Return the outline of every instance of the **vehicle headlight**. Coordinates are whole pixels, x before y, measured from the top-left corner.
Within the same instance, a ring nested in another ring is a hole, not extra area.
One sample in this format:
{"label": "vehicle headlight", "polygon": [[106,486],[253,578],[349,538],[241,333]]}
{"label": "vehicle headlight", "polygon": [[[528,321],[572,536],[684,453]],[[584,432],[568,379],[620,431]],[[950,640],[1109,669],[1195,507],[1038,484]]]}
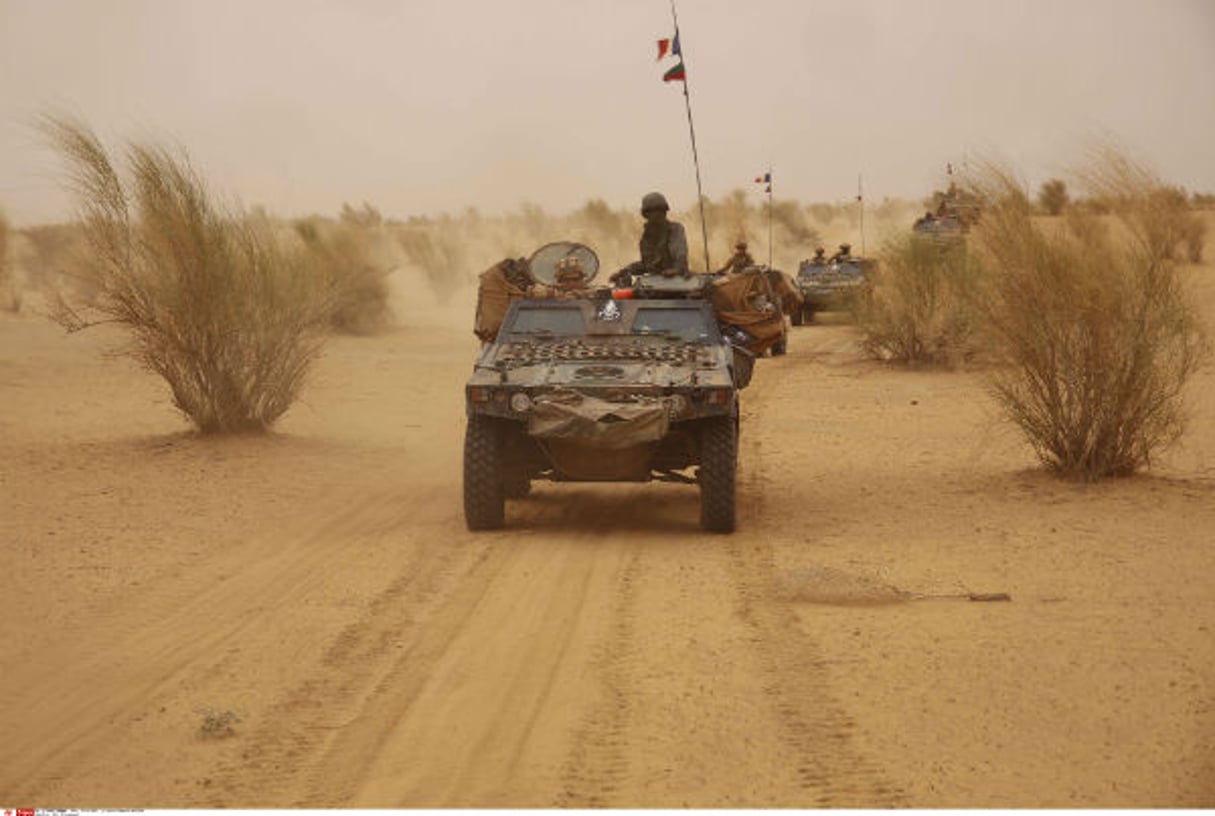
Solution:
{"label": "vehicle headlight", "polygon": [[526,393],[518,392],[511,396],[510,401],[510,406],[513,411],[517,413],[526,413],[530,411],[533,404],[531,399]]}

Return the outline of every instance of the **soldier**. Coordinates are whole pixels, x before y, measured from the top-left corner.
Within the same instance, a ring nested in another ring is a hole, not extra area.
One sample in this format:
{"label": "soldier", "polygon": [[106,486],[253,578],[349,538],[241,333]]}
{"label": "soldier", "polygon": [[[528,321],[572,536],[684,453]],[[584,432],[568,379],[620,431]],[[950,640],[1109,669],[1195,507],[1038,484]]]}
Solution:
{"label": "soldier", "polygon": [[827,261],[825,254],[825,249],[821,246],[816,247],[813,263],[818,264],[825,264]]}
{"label": "soldier", "polygon": [[850,259],[851,255],[851,245],[847,243],[839,244],[839,251],[832,256],[830,260],[831,264]]}
{"label": "soldier", "polygon": [[584,287],[586,280],[585,270],[576,256],[570,256],[557,261],[555,271],[555,278],[557,286],[561,291],[569,292]]}
{"label": "soldier", "polygon": [[735,253],[719,271],[718,269],[718,274],[728,273],[735,274],[742,272],[745,269],[755,265],[754,259],[750,255],[747,250],[748,245],[745,240],[739,240],[735,246]]}
{"label": "soldier", "polygon": [[530,273],[528,262],[526,258],[512,259],[508,258],[503,260],[500,264],[507,280],[513,287],[526,291],[536,282]]}
{"label": "soldier", "polygon": [[676,275],[689,276],[687,235],[682,225],[668,220],[669,205],[662,193],[652,192],[645,195],[642,200],[641,213],[646,220],[640,241],[641,273],[658,273],[668,277]]}

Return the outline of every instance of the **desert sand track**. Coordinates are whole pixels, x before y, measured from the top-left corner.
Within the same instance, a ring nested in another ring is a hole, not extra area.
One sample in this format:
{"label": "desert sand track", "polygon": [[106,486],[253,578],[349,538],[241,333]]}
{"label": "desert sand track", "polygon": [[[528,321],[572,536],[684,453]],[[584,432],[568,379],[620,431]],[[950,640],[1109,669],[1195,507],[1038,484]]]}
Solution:
{"label": "desert sand track", "polygon": [[[270,437],[205,441],[186,434],[157,382],[124,359],[99,355],[120,339],[101,330],[71,337],[29,314],[0,317],[0,574],[6,575],[0,656],[0,803],[24,807],[1126,807],[1215,805],[1215,373],[1196,382],[1193,433],[1155,474],[1092,487],[1060,483],[1035,470],[1031,455],[996,419],[976,374],[892,371],[859,358],[852,327],[831,321],[794,330],[788,357],[762,361],[743,399],[739,533],[728,537],[700,533],[696,489],[678,485],[538,485],[530,498],[508,503],[506,531],[470,535],[461,518],[462,387],[476,344],[464,327],[414,327],[376,338],[334,340],[303,402]],[[905,593],[950,594],[960,590],[1010,592],[1009,604],[905,599]]]}

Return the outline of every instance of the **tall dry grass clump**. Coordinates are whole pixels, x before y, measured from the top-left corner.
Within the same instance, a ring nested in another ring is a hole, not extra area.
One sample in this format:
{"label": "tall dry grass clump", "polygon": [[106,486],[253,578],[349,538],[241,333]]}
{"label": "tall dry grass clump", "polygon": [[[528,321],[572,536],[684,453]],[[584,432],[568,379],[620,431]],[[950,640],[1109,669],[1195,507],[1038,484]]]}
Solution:
{"label": "tall dry grass clump", "polygon": [[1154,455],[1178,437],[1183,430],[1182,388],[1201,362],[1206,347],[1197,318],[1181,286],[1172,259],[1186,215],[1150,173],[1113,151],[1105,151],[1077,177],[1096,198],[1108,203],[1113,219],[1077,209],[1055,223],[1034,222],[1018,183],[1006,170],[987,168],[975,185],[984,202],[983,222],[973,234],[974,246],[989,270],[983,308],[1000,365],[991,374],[994,393],[1003,410],[1023,432],[1042,462],[1065,476],[1087,480],[1132,473],[1150,464]]}
{"label": "tall dry grass clump", "polygon": [[856,306],[857,321],[863,332],[862,345],[868,353],[879,359],[910,365],[956,366],[972,358],[978,350],[978,319],[974,294],[981,277],[981,271],[962,240],[946,239],[912,233],[895,236],[887,240],[879,253],[880,268]]}
{"label": "tall dry grass clump", "polygon": [[4,214],[0,211],[0,309],[15,312],[20,310],[22,302],[21,292],[16,280],[13,265],[10,258],[10,241],[11,231],[10,226]]}
{"label": "tall dry grass clump", "polygon": [[320,277],[326,281],[332,297],[329,319],[330,327],[341,334],[371,335],[385,328],[392,321],[389,278],[391,264],[382,258],[383,253],[378,251],[387,239],[381,222],[347,217],[348,204],[342,218],[337,224],[316,218],[300,220],[293,224],[296,235],[310,254]]}
{"label": "tall dry grass clump", "polygon": [[227,212],[215,204],[188,162],[155,145],[130,144],[125,152],[131,179],[125,184],[102,144],[87,126],[74,120],[50,117],[42,121],[43,130],[65,161],[78,199],[91,262],[86,271],[94,295],[86,306],[62,301],[56,319],[71,331],[104,322],[120,324],[131,333],[130,355],[168,382],[175,404],[202,433],[262,431],[279,418],[295,400],[309,368],[319,352],[331,297],[309,263],[281,247],[265,220]]}

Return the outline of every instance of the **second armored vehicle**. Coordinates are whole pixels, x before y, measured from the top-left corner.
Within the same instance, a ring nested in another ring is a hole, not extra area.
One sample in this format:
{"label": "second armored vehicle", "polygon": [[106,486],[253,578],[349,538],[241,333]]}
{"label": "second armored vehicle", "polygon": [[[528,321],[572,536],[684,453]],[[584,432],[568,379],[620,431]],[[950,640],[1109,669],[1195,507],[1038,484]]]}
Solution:
{"label": "second armored vehicle", "polygon": [[815,313],[825,311],[845,311],[851,308],[862,287],[870,281],[877,266],[876,260],[852,256],[844,244],[840,252],[829,259],[819,258],[801,261],[796,280],[802,299],[801,308],[793,313],[792,321],[795,326],[813,322]]}

